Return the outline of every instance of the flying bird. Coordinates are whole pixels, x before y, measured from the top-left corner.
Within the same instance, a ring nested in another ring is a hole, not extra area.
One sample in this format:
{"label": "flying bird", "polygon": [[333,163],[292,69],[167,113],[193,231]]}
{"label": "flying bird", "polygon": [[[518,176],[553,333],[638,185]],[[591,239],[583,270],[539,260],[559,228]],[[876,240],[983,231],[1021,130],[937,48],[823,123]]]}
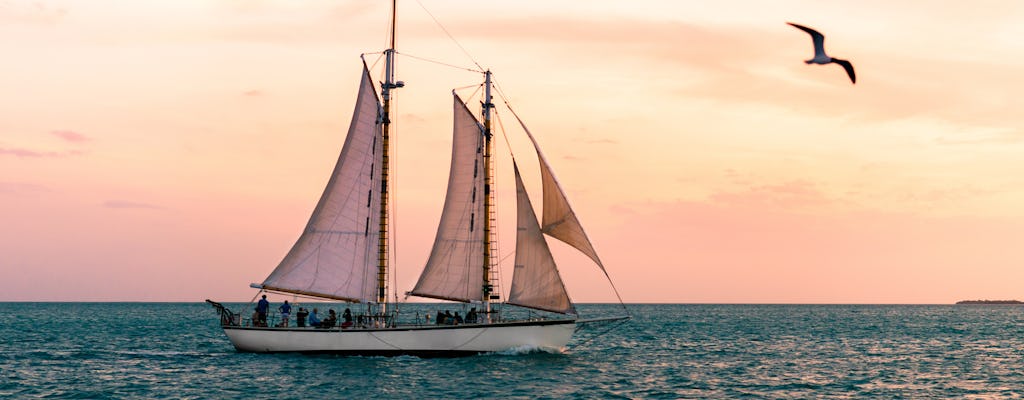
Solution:
{"label": "flying bird", "polygon": [[835,63],[841,65],[844,69],[853,83],[855,84],[856,78],[853,66],[849,61],[828,56],[825,52],[824,47],[824,35],[813,29],[789,22],[786,23],[811,35],[815,53],[813,58],[805,61],[806,64],[824,64]]}

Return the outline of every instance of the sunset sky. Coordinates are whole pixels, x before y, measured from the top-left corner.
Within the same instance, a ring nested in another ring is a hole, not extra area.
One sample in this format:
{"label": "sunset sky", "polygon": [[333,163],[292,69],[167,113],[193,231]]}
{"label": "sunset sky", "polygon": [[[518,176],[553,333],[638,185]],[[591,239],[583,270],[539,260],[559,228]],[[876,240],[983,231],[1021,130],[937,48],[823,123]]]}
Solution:
{"label": "sunset sky", "polygon": [[[443,200],[450,158],[451,89],[479,84],[481,75],[424,61],[422,57],[458,66],[490,68],[504,93],[535,134],[625,302],[748,303],[949,303],[963,299],[1024,299],[1024,39],[1024,1],[859,1],[511,1],[399,0],[397,78],[408,85],[396,92],[395,175],[398,292],[410,291],[429,252]],[[360,54],[384,50],[390,9],[389,1],[337,0],[0,1],[0,301],[247,301],[296,240],[318,199],[344,140],[359,81]],[[553,244],[572,299],[580,303],[616,300],[590,260]],[[788,20],[823,31],[830,55],[853,61],[859,81],[853,86],[839,65],[804,65],[813,54],[808,35],[785,24]],[[536,168],[510,113],[498,110],[520,164]],[[514,225],[500,224],[503,256],[514,249]],[[499,195],[515,192],[508,180],[499,182]],[[514,212],[514,201],[499,206],[503,216]],[[431,13],[459,43],[434,23]]]}

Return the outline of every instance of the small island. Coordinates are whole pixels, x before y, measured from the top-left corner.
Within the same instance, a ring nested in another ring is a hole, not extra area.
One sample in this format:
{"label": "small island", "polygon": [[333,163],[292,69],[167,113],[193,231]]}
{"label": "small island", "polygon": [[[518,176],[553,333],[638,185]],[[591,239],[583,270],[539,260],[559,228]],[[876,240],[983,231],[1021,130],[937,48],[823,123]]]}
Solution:
{"label": "small island", "polygon": [[955,303],[959,305],[961,304],[974,305],[990,305],[994,304],[1001,305],[1020,304],[1024,304],[1024,302],[1017,300],[963,300]]}

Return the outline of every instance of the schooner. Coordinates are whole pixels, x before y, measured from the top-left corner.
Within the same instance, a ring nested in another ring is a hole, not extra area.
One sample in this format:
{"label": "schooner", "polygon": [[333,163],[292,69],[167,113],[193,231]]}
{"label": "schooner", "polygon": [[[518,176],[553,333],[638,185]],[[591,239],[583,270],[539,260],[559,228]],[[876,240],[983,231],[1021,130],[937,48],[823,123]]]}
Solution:
{"label": "schooner", "polygon": [[[513,157],[516,190],[516,238],[513,277],[507,299],[502,303],[495,274],[497,269],[492,123],[494,109],[491,71],[483,71],[483,98],[478,117],[453,90],[453,140],[448,185],[436,237],[420,277],[408,295],[478,305],[481,309],[477,321],[454,325],[399,323],[395,305],[388,302],[389,251],[389,159],[392,92],[405,84],[395,80],[395,4],[393,0],[389,48],[384,51],[385,71],[378,93],[364,58],[356,102],[347,135],[333,172],[303,232],[286,256],[262,283],[251,285],[263,292],[271,292],[365,305],[366,311],[353,326],[327,328],[259,326],[216,302],[206,300],[219,311],[221,326],[236,349],[249,352],[322,352],[368,355],[414,355],[427,356],[473,354],[522,348],[561,349],[568,344],[579,324],[598,321],[624,320],[627,316],[581,320],[568,294],[545,237],[559,239],[589,257],[612,282],[532,134],[516,115],[536,153],[543,189],[542,217],[539,222]],[[501,303],[562,315],[558,318],[508,319],[499,312]]]}

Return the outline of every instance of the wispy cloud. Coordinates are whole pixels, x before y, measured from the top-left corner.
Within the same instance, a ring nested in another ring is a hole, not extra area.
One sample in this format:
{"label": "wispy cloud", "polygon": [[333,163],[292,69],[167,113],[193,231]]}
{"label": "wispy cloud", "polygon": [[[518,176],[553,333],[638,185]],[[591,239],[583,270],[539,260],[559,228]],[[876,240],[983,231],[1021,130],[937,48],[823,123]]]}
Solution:
{"label": "wispy cloud", "polygon": [[69,142],[77,143],[81,143],[91,141],[92,139],[81,133],[69,130],[55,130],[50,132],[50,134]]}
{"label": "wispy cloud", "polygon": [[39,1],[29,3],[25,2],[21,4],[8,2],[0,2],[0,22],[7,22],[33,24],[53,24],[63,19],[68,13],[67,9],[60,7],[55,7],[47,5]]}
{"label": "wispy cloud", "polygon": [[41,185],[29,183],[17,182],[4,182],[0,181],[0,194],[11,195],[22,195],[32,193],[47,192],[49,189]]}
{"label": "wispy cloud", "polygon": [[21,148],[0,148],[0,156],[8,155],[9,156],[13,156],[21,158],[63,158],[81,155],[82,151],[65,151],[61,152],[53,151],[39,151]]}
{"label": "wispy cloud", "polygon": [[130,201],[120,200],[108,200],[101,205],[106,208],[119,209],[144,209],[161,210],[165,209],[165,207],[148,203]]}
{"label": "wispy cloud", "polygon": [[936,144],[947,145],[967,145],[990,144],[1014,144],[1024,142],[1024,130],[1008,130],[998,133],[978,135],[971,137],[940,137],[936,139]]}
{"label": "wispy cloud", "polygon": [[814,183],[802,180],[795,180],[781,183],[751,186],[739,191],[724,191],[712,194],[709,199],[715,203],[728,205],[736,207],[753,207],[763,209],[798,210],[820,210],[834,204],[835,200],[830,198]]}

